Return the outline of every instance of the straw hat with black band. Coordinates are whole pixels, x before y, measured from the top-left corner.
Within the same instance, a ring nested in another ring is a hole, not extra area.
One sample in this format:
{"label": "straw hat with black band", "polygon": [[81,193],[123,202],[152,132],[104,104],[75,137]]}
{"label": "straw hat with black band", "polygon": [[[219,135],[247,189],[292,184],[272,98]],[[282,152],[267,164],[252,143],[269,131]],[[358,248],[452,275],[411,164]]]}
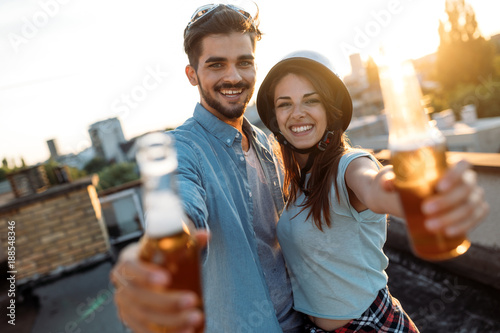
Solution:
{"label": "straw hat with black band", "polygon": [[[257,109],[260,117],[265,126],[275,135],[280,142],[290,147],[291,149],[300,153],[308,153],[316,150],[323,151],[326,147],[329,141],[329,133],[339,129],[346,130],[350,122],[352,115],[352,101],[349,93],[345,85],[335,72],[328,59],[319,53],[312,51],[303,50],[294,52],[286,56],[269,71],[262,83],[257,94]],[[306,70],[311,71],[320,76],[331,86],[332,91],[341,92],[337,96],[335,103],[337,108],[341,110],[341,119],[327,129],[323,138],[318,144],[308,149],[298,149],[294,147],[286,141],[279,131],[277,124],[272,124],[275,122],[274,97],[274,91],[271,91],[271,86],[277,76],[287,72],[291,66],[302,67]]]}

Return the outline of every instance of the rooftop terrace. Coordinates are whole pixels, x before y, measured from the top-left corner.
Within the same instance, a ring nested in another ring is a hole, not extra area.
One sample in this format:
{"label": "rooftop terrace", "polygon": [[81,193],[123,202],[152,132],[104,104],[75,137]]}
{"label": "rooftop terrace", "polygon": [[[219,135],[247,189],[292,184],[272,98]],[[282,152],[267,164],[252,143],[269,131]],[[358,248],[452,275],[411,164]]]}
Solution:
{"label": "rooftop terrace", "polygon": [[[498,218],[500,214],[500,154],[480,153],[462,153],[450,152],[452,156],[465,158],[471,162],[478,174],[478,182],[485,189],[486,199],[490,204],[491,212],[484,222],[470,234],[472,245],[468,252],[459,258],[442,263],[429,263],[416,258],[409,251],[403,221],[391,218],[388,230],[388,239],[385,250],[390,260],[388,271],[390,289],[419,327],[422,333],[445,332],[500,332],[500,224]],[[112,297],[113,288],[109,280],[109,272],[113,264],[113,258],[126,243],[111,244],[109,251],[98,256],[96,260],[87,260],[63,269],[57,269],[33,279],[26,279],[25,283],[17,286],[16,309],[16,326],[8,325],[6,315],[8,282],[4,276],[0,281],[0,309],[0,333],[55,333],[66,332],[95,333],[128,332],[118,319]],[[17,200],[1,207],[2,212],[8,212],[10,208],[22,209],[22,202]],[[70,185],[66,184],[60,191],[53,190],[42,197],[55,196],[57,192],[68,193]],[[381,161],[388,161],[388,151],[381,151],[376,155]],[[7,267],[0,267],[2,274],[7,271]],[[30,197],[29,203],[33,204],[34,197]],[[95,223],[97,229],[101,224]]]}

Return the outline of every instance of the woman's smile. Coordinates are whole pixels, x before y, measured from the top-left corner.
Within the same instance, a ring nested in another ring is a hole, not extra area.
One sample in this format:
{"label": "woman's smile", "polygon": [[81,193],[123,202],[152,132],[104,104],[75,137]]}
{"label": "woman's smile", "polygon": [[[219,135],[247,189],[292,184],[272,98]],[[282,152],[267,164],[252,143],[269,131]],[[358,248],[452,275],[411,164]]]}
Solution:
{"label": "woman's smile", "polygon": [[297,134],[302,134],[309,131],[313,128],[313,125],[301,125],[297,126],[295,125],[290,127],[291,131]]}

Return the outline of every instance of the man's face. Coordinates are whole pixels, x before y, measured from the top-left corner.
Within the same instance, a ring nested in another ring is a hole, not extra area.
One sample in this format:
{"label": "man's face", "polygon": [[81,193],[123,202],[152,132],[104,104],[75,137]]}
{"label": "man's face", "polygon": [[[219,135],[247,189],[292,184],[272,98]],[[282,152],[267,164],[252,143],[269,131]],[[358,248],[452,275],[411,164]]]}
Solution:
{"label": "man's face", "polygon": [[256,79],[255,55],[250,38],[247,34],[232,33],[227,35],[218,34],[205,37],[202,43],[202,54],[200,55],[198,69],[196,70],[188,65],[185,71],[192,85],[198,85],[202,104],[206,109],[222,120],[235,119],[242,116],[254,91]]}

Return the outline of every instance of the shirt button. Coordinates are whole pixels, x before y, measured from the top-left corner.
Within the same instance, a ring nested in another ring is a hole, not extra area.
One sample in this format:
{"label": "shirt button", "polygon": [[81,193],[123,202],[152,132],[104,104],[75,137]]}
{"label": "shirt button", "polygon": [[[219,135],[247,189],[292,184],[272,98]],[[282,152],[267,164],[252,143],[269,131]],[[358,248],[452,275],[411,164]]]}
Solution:
{"label": "shirt button", "polygon": [[249,197],[252,197],[252,192],[249,192]]}
{"label": "shirt button", "polygon": [[244,161],[245,159],[242,155],[240,158],[241,161]]}
{"label": "shirt button", "polygon": [[236,137],[238,138],[240,134],[238,133],[236,133]]}
{"label": "shirt button", "polygon": [[276,181],[274,181],[273,184],[275,186],[277,186]]}

